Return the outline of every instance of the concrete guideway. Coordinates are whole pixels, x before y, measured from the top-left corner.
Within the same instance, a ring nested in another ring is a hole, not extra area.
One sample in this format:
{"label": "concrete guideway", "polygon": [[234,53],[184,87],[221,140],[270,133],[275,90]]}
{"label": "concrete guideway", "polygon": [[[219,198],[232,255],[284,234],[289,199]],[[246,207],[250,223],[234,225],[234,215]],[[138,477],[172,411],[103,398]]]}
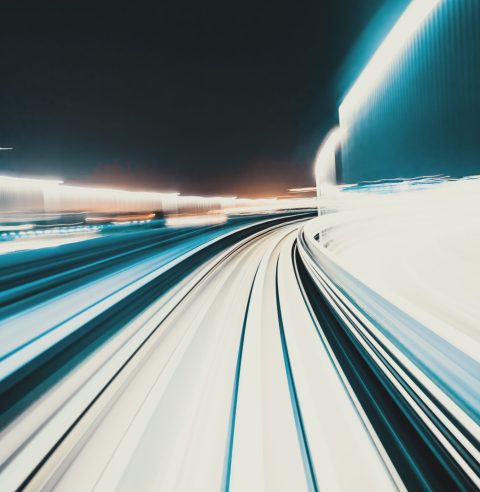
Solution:
{"label": "concrete guideway", "polygon": [[215,255],[207,259],[115,333],[35,401],[2,431],[0,483],[5,491],[23,486],[28,490],[235,490],[374,490],[435,489],[445,483],[469,491],[477,481],[474,435],[465,415],[416,366],[399,347],[395,347],[326,274],[318,258],[310,222],[293,218],[251,231]]}

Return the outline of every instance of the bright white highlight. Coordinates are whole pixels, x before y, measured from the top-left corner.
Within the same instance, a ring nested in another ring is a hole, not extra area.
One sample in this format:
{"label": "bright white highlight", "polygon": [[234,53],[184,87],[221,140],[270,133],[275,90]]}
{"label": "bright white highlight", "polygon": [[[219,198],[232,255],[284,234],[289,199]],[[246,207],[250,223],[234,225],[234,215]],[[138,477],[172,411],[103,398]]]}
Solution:
{"label": "bright white highlight", "polygon": [[[63,183],[63,181],[58,179],[38,178],[31,178],[11,176],[0,175],[0,183],[4,181],[8,183],[8,182],[28,185],[58,185]],[[4,150],[6,149],[1,149]]]}
{"label": "bright white highlight", "polygon": [[167,227],[195,227],[211,225],[216,225],[225,223],[227,219],[227,216],[223,214],[206,214],[208,215],[185,216],[171,217],[167,218],[166,223]]}
{"label": "bright white highlight", "polygon": [[328,189],[336,185],[337,180],[336,171],[336,154],[342,143],[345,137],[345,131],[339,127],[334,127],[325,137],[317,153],[314,166],[317,192],[317,203],[319,215],[321,215],[324,205],[321,198],[328,194]]}
{"label": "bright white highlight", "polygon": [[313,187],[302,187],[300,188],[290,188],[288,191],[292,193],[308,193],[315,192],[317,188]]}
{"label": "bright white highlight", "polygon": [[34,228],[34,224],[20,224],[10,225],[0,224],[0,231],[21,231],[30,230]]}
{"label": "bright white highlight", "polygon": [[435,10],[444,0],[412,0],[412,1],[377,50],[348,93],[339,108],[340,122],[349,121],[352,114],[358,110],[367,99],[369,95],[384,78],[395,61]]}
{"label": "bright white highlight", "polygon": [[336,184],[335,154],[341,144],[345,134],[344,130],[339,127],[331,129],[324,139],[317,153],[315,161],[315,175],[317,183],[317,189],[320,184]]}

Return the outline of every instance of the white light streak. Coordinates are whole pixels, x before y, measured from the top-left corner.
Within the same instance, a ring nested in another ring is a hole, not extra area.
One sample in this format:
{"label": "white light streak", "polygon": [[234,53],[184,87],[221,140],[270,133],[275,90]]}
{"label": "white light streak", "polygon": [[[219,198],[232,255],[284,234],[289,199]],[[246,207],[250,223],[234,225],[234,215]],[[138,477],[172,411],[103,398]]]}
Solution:
{"label": "white light streak", "polygon": [[341,127],[336,127],[331,129],[324,139],[317,153],[315,161],[315,175],[317,183],[317,189],[322,184],[328,184],[332,185],[336,184],[335,154],[345,136],[345,132]]}
{"label": "white light streak", "polygon": [[62,180],[51,178],[53,179],[45,178],[34,178],[22,177],[12,176],[0,175],[0,181],[3,180],[27,184],[38,185],[46,184],[57,185],[64,183]]}
{"label": "white light streak", "polygon": [[227,218],[226,215],[212,214],[211,215],[191,216],[185,216],[171,217],[167,218],[166,223],[166,227],[196,227],[200,226],[222,224],[226,222]]}
{"label": "white light streak", "polygon": [[339,108],[340,122],[351,119],[349,117],[365,102],[371,92],[383,79],[394,62],[425,23],[435,10],[444,0],[412,0],[412,1],[372,57],[367,65],[361,73],[348,93]]}
{"label": "white light streak", "polygon": [[26,224],[10,225],[0,224],[0,230],[3,231],[20,231],[33,229],[34,225],[35,224]]}
{"label": "white light streak", "polygon": [[291,193],[307,193],[316,192],[316,188],[314,187],[301,187],[299,188],[291,188],[287,190]]}

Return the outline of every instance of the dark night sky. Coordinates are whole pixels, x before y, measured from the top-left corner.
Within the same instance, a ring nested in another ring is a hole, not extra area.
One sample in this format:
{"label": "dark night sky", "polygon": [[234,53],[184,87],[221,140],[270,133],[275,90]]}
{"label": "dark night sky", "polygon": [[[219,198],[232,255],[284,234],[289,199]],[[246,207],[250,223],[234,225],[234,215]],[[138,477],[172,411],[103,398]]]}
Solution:
{"label": "dark night sky", "polygon": [[210,2],[206,1],[174,2],[60,2],[15,0],[2,2],[0,37],[0,147],[14,146],[14,152],[0,152],[0,173],[61,177],[68,181],[204,194],[268,195],[282,193],[287,187],[312,185],[312,158],[324,132],[335,122],[339,93],[337,74],[352,45],[381,5],[383,0],[325,0],[281,2]]}

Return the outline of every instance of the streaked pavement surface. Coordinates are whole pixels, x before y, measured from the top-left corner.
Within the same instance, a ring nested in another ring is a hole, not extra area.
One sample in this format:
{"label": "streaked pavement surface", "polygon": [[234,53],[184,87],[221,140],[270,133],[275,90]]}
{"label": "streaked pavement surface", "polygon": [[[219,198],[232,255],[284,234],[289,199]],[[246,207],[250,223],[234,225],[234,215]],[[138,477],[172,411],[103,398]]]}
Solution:
{"label": "streaked pavement surface", "polygon": [[[231,230],[202,231],[193,241],[180,239],[171,249],[152,250],[91,283],[71,277],[72,287],[62,292],[61,284],[48,284],[58,295],[54,298],[45,290],[48,299],[5,319],[0,334],[12,346],[2,349],[2,433],[0,437],[0,489],[9,491],[22,486],[29,490],[230,490],[234,491],[351,490],[473,490],[478,482],[478,428],[472,416],[432,376],[402,345],[387,337],[382,324],[367,316],[340,287],[341,278],[331,279],[315,235],[315,222],[308,222],[306,216],[265,217]],[[41,273],[31,283],[44,281]]]}

